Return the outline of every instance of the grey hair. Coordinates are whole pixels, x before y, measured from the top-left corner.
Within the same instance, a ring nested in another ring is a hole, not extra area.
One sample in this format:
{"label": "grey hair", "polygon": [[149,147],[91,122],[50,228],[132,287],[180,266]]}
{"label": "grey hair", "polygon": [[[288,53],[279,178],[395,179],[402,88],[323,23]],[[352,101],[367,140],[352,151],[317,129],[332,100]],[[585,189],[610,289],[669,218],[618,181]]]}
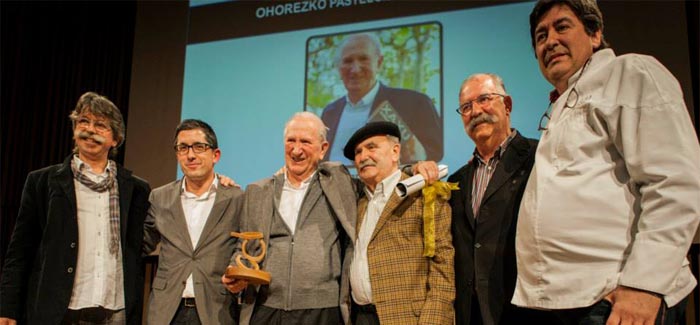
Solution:
{"label": "grey hair", "polygon": [[328,127],[326,127],[324,123],[317,115],[307,111],[297,112],[286,122],[284,130],[284,136],[286,136],[288,130],[289,124],[293,121],[297,119],[308,119],[312,121],[317,127],[319,134],[320,138],[323,142],[327,141],[327,137]]}
{"label": "grey hair", "polygon": [[341,57],[344,49],[349,42],[359,39],[364,39],[368,41],[374,48],[374,52],[377,57],[381,57],[381,44],[378,37],[375,33],[360,33],[356,34],[352,34],[345,37],[335,54],[335,62],[336,66],[340,64]]}
{"label": "grey hair", "polygon": [[[69,118],[72,123],[73,131],[76,127],[76,122],[80,116],[86,113],[92,113],[93,115],[106,118],[109,122],[112,133],[113,139],[117,141],[117,145],[110,149],[110,156],[114,157],[118,153],[117,148],[123,144],[125,137],[125,124],[121,113],[114,103],[107,98],[94,92],[85,92],[79,99],[73,111],[70,113]],[[77,154],[77,145],[72,151]]]}
{"label": "grey hair", "polygon": [[464,80],[460,88],[460,94],[468,82],[469,82],[479,77],[483,76],[487,76],[493,80],[496,85],[500,86],[504,93],[505,94],[507,93],[505,85],[502,78],[498,75],[494,73],[476,73],[469,76],[469,77]]}

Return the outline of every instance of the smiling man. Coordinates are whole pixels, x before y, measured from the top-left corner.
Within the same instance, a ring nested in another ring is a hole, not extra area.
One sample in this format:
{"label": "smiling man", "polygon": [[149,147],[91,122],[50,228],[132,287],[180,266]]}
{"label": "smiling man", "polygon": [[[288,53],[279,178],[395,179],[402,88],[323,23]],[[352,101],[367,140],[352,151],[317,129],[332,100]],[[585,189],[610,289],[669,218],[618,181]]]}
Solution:
{"label": "smiling man", "polygon": [[144,254],[152,253],[160,242],[158,270],[152,284],[148,315],[148,324],[235,324],[238,318],[237,307],[232,296],[220,284],[218,275],[226,269],[236,241],[230,235],[230,231],[237,231],[243,200],[243,193],[239,188],[222,186],[213,168],[221,156],[216,135],[211,126],[200,120],[189,119],[181,122],[175,133],[174,150],[184,176],[181,180],[176,181],[153,190],[150,199],[151,206],[145,224]]}
{"label": "smiling man", "polygon": [[521,203],[516,239],[518,277],[513,304],[540,309],[554,309],[566,324],[673,324],[682,316],[688,295],[696,285],[686,256],[700,220],[700,149],[678,82],[662,64],[652,57],[636,54],[617,56],[604,40],[602,14],[593,0],[543,0],[536,4],[530,16],[530,27],[532,42],[541,72],[553,86],[551,119],[542,127],[543,132],[535,157],[535,163]]}
{"label": "smiling man", "polygon": [[125,127],[121,113],[109,99],[92,92],[87,92],[81,96],[70,116],[73,125],[74,151],[63,163],[32,172],[27,177],[13,234],[8,248],[0,283],[0,324],[141,324],[143,281],[141,250],[144,220],[148,206],[149,185],[109,158],[114,156],[118,147],[124,142]]}
{"label": "smiling man", "polygon": [[362,33],[347,36],[339,48],[336,60],[336,67],[348,94],[325,106],[322,115],[322,120],[328,127],[329,159],[342,162],[347,165],[352,165],[352,161],[345,159],[342,152],[343,146],[354,132],[369,121],[394,119],[400,126],[403,136],[402,161],[407,162],[422,160],[440,160],[443,152],[442,131],[442,124],[431,99],[427,96],[413,90],[389,87],[378,80],[383,61],[380,42],[374,33]]}
{"label": "smiling man", "polygon": [[[293,115],[284,128],[285,172],[248,185],[241,225],[241,232],[255,231],[263,233],[268,252],[260,267],[271,274],[271,283],[255,289],[252,285],[243,294],[243,306],[241,312],[241,324],[337,324],[349,322],[349,305],[347,267],[352,254],[352,245],[355,233],[356,205],[356,186],[343,164],[321,161],[327,150],[326,129],[321,119],[308,111]],[[234,293],[245,290],[247,281],[229,279],[222,277],[221,281]],[[250,242],[246,250],[253,256],[259,255],[261,247]],[[240,245],[231,259],[231,265],[241,252]]]}
{"label": "smiling man", "polygon": [[398,126],[389,122],[371,122],[354,132],[344,149],[344,156],[354,161],[360,178],[366,186],[365,194],[358,203],[357,236],[353,260],[350,270],[350,280],[353,304],[352,323],[357,325],[394,324],[453,324],[454,277],[453,250],[450,232],[450,207],[446,201],[436,198],[434,208],[434,255],[424,257],[424,199],[420,191],[402,199],[394,191],[398,182],[409,177],[399,170],[400,144],[401,135]]}

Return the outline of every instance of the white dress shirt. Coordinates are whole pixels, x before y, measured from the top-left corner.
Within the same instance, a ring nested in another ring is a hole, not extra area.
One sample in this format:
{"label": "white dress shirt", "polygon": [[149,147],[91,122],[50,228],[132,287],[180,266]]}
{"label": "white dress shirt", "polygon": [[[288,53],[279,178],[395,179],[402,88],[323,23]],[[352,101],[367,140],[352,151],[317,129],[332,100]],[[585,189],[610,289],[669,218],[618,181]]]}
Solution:
{"label": "white dress shirt", "polygon": [[368,121],[369,115],[377,93],[378,93],[380,83],[377,81],[374,86],[365,96],[355,103],[351,103],[350,99],[346,95],[346,103],[342,111],[336,130],[333,147],[330,150],[329,160],[342,162],[345,165],[351,165],[355,162],[349,160],[344,156],[343,151],[344,146],[357,129],[365,125]]}
{"label": "white dress shirt", "polygon": [[294,235],[300,209],[309,186],[316,172],[315,172],[302,182],[298,188],[294,187],[289,181],[285,172],[285,178],[278,211],[288,227],[292,235]]}
{"label": "white dress shirt", "polygon": [[396,171],[376,185],[374,192],[370,192],[366,187],[365,191],[369,199],[367,209],[359,229],[359,233],[356,242],[353,259],[350,271],[350,278],[353,300],[359,305],[365,305],[373,303],[368,260],[367,253],[367,249],[375,229],[377,223],[385,206],[400,180],[401,174],[400,169]]}
{"label": "white dress shirt", "polygon": [[[212,209],[216,198],[216,191],[218,184],[218,178],[215,177],[209,189],[199,196],[186,190],[186,177],[182,180],[181,201],[188,229],[189,234],[193,248],[196,249],[200,236]],[[192,273],[187,277],[185,289],[183,291],[182,297],[187,298],[195,297]]]}
{"label": "white dress shirt", "polygon": [[650,57],[635,54],[616,56],[611,49],[597,51],[583,72],[574,74],[568,81],[569,87],[553,104],[552,117],[543,133],[536,152],[535,163],[521,202],[516,238],[518,278],[512,301],[515,305],[550,309],[563,309],[590,306],[620,285],[662,294],[668,306],[673,306],[690,293],[697,282],[691,274],[686,255],[700,218],[700,147],[688,114],[678,82],[658,61]]}
{"label": "white dress shirt", "polygon": [[[99,306],[111,310],[119,310],[125,308],[123,281],[123,269],[121,248],[117,252],[116,258],[109,251],[109,244],[111,239],[109,201],[109,191],[99,193],[92,190],[74,179],[76,199],[78,226],[78,252],[74,283],[69,308],[74,310]],[[90,166],[81,161],[76,154],[73,159],[78,167],[84,164],[83,174],[92,181],[99,183],[108,176],[106,168],[101,174],[95,174]]]}

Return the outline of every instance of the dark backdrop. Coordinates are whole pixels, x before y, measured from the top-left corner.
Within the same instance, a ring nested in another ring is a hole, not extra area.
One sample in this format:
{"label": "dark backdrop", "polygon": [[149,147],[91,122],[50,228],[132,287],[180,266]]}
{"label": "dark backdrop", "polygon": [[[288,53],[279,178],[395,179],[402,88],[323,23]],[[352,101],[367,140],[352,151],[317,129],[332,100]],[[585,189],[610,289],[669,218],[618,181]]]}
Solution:
{"label": "dark backdrop", "polygon": [[[55,2],[0,1],[1,8],[0,29],[0,149],[1,153],[0,162],[0,266],[4,260],[4,255],[13,229],[25,178],[30,171],[61,162],[72,151],[72,130],[68,116],[81,94],[87,91],[94,91],[110,98],[119,107],[127,122],[136,7],[136,2],[121,1]],[[124,155],[122,148],[116,160],[121,163]]]}

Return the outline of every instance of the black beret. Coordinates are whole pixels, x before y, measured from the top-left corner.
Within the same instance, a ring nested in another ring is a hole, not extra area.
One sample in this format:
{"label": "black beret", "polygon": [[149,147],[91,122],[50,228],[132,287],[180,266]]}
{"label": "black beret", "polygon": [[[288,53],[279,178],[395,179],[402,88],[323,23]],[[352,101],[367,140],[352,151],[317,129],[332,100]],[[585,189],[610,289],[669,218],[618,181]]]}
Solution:
{"label": "black beret", "polygon": [[400,131],[397,125],[391,122],[383,121],[378,121],[374,122],[370,122],[356,131],[350,138],[344,148],[343,152],[345,157],[353,161],[355,157],[355,147],[360,143],[368,138],[378,135],[389,135],[397,137],[400,141],[401,137]]}

